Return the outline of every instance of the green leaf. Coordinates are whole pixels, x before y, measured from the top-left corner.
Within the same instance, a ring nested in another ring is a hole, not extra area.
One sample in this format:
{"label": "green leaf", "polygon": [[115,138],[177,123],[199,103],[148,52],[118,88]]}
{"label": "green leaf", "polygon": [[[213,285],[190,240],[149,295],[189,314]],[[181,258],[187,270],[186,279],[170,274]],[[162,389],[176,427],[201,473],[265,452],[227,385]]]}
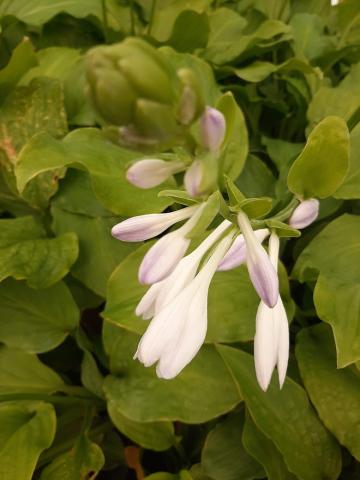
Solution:
{"label": "green leaf", "polygon": [[186,0],[178,0],[174,2],[167,2],[160,8],[155,9],[151,24],[151,36],[160,42],[169,43],[171,37],[180,16],[185,12],[192,11],[202,15],[209,3],[209,0],[193,0],[189,2]]}
{"label": "green leaf", "polygon": [[215,480],[250,480],[264,477],[264,471],[260,464],[255,461],[245,450],[241,440],[244,424],[244,411],[231,413],[223,422],[217,424],[213,430],[211,430],[207,437],[202,451],[201,462],[203,472]]}
{"label": "green leaf", "polygon": [[173,426],[171,422],[137,422],[129,419],[122,414],[115,401],[109,401],[107,405],[109,416],[114,424],[122,433],[135,442],[145,448],[157,451],[168,450],[176,441]]}
{"label": "green leaf", "polygon": [[122,260],[135,249],[136,244],[122,242],[116,239],[111,236],[111,228],[122,220],[118,217],[103,217],[99,216],[93,217],[71,213],[53,206],[51,211],[53,218],[53,230],[58,235],[66,234],[68,232],[74,232],[79,240],[79,255],[71,270],[72,275],[100,296],[104,297],[106,292],[106,287],[108,279],[113,271]]}
{"label": "green leaf", "polygon": [[48,465],[41,473],[40,480],[62,480],[65,478],[68,480],[86,480],[90,478],[94,478],[104,465],[105,460],[102,451],[98,445],[90,441],[85,435],[82,435],[77,439],[75,444],[71,450],[59,456]]}
{"label": "green leaf", "polygon": [[158,472],[145,477],[144,480],[191,480],[194,478],[193,477],[188,471],[182,470],[177,474],[173,474],[165,472]]}
{"label": "green leaf", "polygon": [[38,63],[32,45],[28,38],[25,38],[14,50],[8,64],[0,71],[0,101],[1,103],[6,96],[14,87],[28,70]]}
{"label": "green leaf", "polygon": [[63,390],[67,388],[59,375],[39,361],[36,355],[30,354],[23,351],[2,346],[0,348],[0,395],[22,393],[41,393],[48,394]]}
{"label": "green leaf", "polygon": [[256,425],[247,410],[246,412],[245,422],[242,437],[242,441],[246,451],[254,457],[265,469],[268,480],[294,480],[296,479],[295,475],[291,474],[287,468],[283,458],[279,451],[274,444]]}
{"label": "green leaf", "polygon": [[220,357],[213,346],[205,346],[190,365],[188,366],[174,380],[165,380],[157,378],[153,368],[146,368],[132,358],[136,350],[139,340],[138,336],[119,328],[106,323],[104,333],[104,343],[106,351],[110,359],[110,370],[112,374],[105,379],[104,390],[108,402],[113,402],[125,417],[136,422],[151,422],[177,420],[189,423],[201,423],[218,416],[230,410],[241,400],[230,375]]}
{"label": "green leaf", "polygon": [[9,279],[0,283],[0,318],[0,340],[8,346],[21,349],[31,353],[42,353],[57,347],[77,325],[79,320],[79,311],[66,285],[62,282],[57,283],[41,291],[30,288],[24,283]]}
{"label": "green leaf", "polygon": [[264,80],[272,74],[278,72],[278,73],[285,72],[298,71],[306,74],[315,73],[314,69],[311,65],[304,61],[296,58],[291,58],[286,61],[277,65],[273,63],[265,61],[256,61],[245,67],[228,69],[238,77],[248,82],[252,82],[256,83]]}
{"label": "green leaf", "polygon": [[35,288],[45,288],[55,283],[65,276],[76,259],[78,254],[77,238],[74,234],[68,233],[56,238],[46,238],[46,234],[42,226],[32,217],[27,216],[14,219],[0,219],[0,281],[10,276],[18,280],[26,279],[29,286]]}
{"label": "green leaf", "polygon": [[145,190],[139,189],[130,184],[125,177],[126,169],[130,161],[144,156],[143,155],[114,145],[107,140],[99,129],[83,128],[72,132],[65,137],[64,141],[58,141],[45,134],[35,136],[22,151],[16,167],[16,173],[19,191],[23,191],[29,181],[43,172],[47,172],[66,166],[73,166],[77,168],[86,169],[90,175],[93,189],[97,197],[104,207],[116,214],[127,216],[161,211],[172,202],[163,198],[157,198],[157,193],[166,187],[166,183],[156,188]]}
{"label": "green leaf", "polygon": [[349,160],[349,134],[345,121],[338,117],[330,116],[321,121],[310,134],[304,149],[292,165],[289,172],[288,179],[288,187],[294,193],[305,199],[314,197],[325,198],[329,196],[337,190],[344,180],[347,173]]}
{"label": "green leaf", "polygon": [[33,476],[39,456],[46,449],[50,446],[54,438],[56,426],[56,417],[54,409],[52,405],[41,402],[8,402],[0,404],[0,421],[2,426],[0,437],[0,477],[7,480],[31,480]]}
{"label": "green leaf", "polygon": [[270,170],[260,158],[254,155],[250,154],[247,159],[244,168],[236,181],[236,184],[246,197],[274,196],[274,190],[275,178]]}
{"label": "green leaf", "polygon": [[242,112],[231,93],[227,92],[216,102],[216,108],[223,113],[226,121],[226,132],[219,160],[220,168],[220,178],[221,180],[224,173],[231,179],[236,179],[243,169],[248,153],[248,134],[244,117]]}
{"label": "green leaf", "polygon": [[181,190],[164,190],[160,192],[159,192],[158,196],[161,197],[166,197],[172,199],[173,201],[182,205],[190,206],[199,203],[199,199],[193,198],[185,191]]}
{"label": "green leaf", "polygon": [[21,80],[21,85],[26,85],[33,79],[39,77],[49,77],[61,81],[64,88],[64,99],[68,122],[73,125],[91,125],[95,123],[95,114],[86,95],[85,88],[86,83],[85,72],[84,59],[79,50],[65,47],[49,47],[38,51],[36,55],[39,64],[28,71]]}
{"label": "green leaf", "polygon": [[349,72],[339,84],[335,87],[323,86],[318,89],[309,105],[307,114],[311,128],[327,116],[334,115],[341,117],[348,122],[360,107],[360,93],[358,87],[360,80],[360,63],[353,65]]}
{"label": "green leaf", "polygon": [[196,49],[205,47],[208,41],[209,29],[209,24],[207,15],[203,13],[197,13],[196,11],[188,10],[183,10],[176,19],[171,35],[167,43],[177,50],[179,52],[192,52]]}
{"label": "green leaf", "polygon": [[350,132],[350,159],[349,157],[350,164],[348,172],[343,183],[338,190],[334,193],[334,197],[340,199],[360,199],[360,123]]}
{"label": "green leaf", "polygon": [[301,282],[317,280],[314,295],[314,300],[317,313],[320,318],[332,326],[336,342],[338,367],[343,367],[360,359],[360,312],[359,308],[360,296],[359,280],[360,276],[360,248],[358,239],[360,238],[360,220],[358,216],[345,214],[334,220],[321,231],[302,252],[297,261],[292,275]]}
{"label": "green leaf", "polygon": [[243,211],[250,218],[255,218],[264,216],[271,211],[272,207],[272,199],[268,197],[262,197],[260,198],[249,198],[245,199],[237,206],[229,208],[231,210],[236,212]]}
{"label": "green leaf", "polygon": [[263,392],[257,384],[252,356],[239,350],[225,346],[218,346],[218,350],[230,370],[238,386],[253,420],[263,433],[272,440],[282,455],[289,470],[302,480],[319,480],[326,478],[334,480],[338,478],[341,466],[341,456],[339,446],[321,423],[311,406],[304,390],[288,377],[281,391],[274,380],[267,392]]}
{"label": "green leaf", "polygon": [[325,34],[325,20],[316,14],[306,13],[298,13],[291,18],[290,25],[293,36],[293,48],[296,55],[301,59],[313,60],[325,54],[334,49],[334,44],[331,38]]}
{"label": "green leaf", "polygon": [[[244,34],[243,32],[236,36],[232,34],[221,36],[217,34],[216,28],[219,22],[223,19],[219,17],[212,21],[210,16],[210,32],[209,43],[204,55],[205,59],[217,65],[224,65],[242,57],[249,56],[252,50],[257,49],[257,51],[265,50],[274,45],[290,38],[290,27],[286,24],[277,20],[264,20],[254,31]],[[246,23],[241,16],[236,26],[237,30],[241,28],[241,21],[244,29]],[[232,24],[234,19],[230,19]],[[214,30],[214,35],[211,34]]]}
{"label": "green leaf", "polygon": [[297,344],[296,353],[302,378],[311,400],[325,426],[331,431],[341,444],[345,446],[357,460],[360,460],[360,380],[359,375],[350,368],[337,369],[336,362],[336,354],[333,336],[329,327],[324,324],[320,324],[310,328],[303,329],[297,337]]}
{"label": "green leaf", "polygon": [[270,220],[265,220],[265,222],[268,228],[276,231],[277,235],[280,237],[298,237],[302,234],[301,233],[300,231],[291,227],[287,224],[277,220],[273,219],[268,219]]}
{"label": "green leaf", "polygon": [[[30,25],[39,26],[45,23],[53,17],[61,13],[66,13],[78,18],[83,18],[91,15],[96,16],[98,20],[103,21],[104,15],[101,2],[97,0],[52,0],[50,4],[47,0],[33,0],[29,2],[26,0],[6,0],[0,4],[0,17],[9,15],[15,17],[21,21]],[[107,21],[109,25],[117,30],[130,22],[129,9],[122,7],[114,0],[107,0],[106,4],[107,10]]]}

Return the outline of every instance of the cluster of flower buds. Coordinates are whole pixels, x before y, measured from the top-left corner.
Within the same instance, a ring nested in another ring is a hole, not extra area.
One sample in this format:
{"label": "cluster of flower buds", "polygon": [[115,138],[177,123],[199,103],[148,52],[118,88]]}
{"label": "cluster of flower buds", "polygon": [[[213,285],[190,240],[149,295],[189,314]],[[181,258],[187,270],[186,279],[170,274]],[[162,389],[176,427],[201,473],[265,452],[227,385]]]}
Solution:
{"label": "cluster of flower buds", "polygon": [[185,171],[183,179],[185,188],[190,196],[197,197],[210,192],[217,186],[218,174],[218,159],[220,152],[221,146],[224,140],[226,128],[226,123],[223,115],[219,110],[207,106],[200,118],[201,151],[190,164],[180,160],[167,160],[156,158],[145,158],[137,160],[131,165],[127,171],[127,178],[130,183],[140,188],[147,189],[161,184],[174,174]]}
{"label": "cluster of flower buds", "polygon": [[[256,332],[254,340],[254,350],[256,374],[260,387],[266,392],[274,370],[277,366],[280,389],[285,381],[289,351],[289,331],[287,315],[279,291],[279,284],[277,271],[280,240],[275,231],[270,232],[267,228],[254,231],[247,215],[242,210],[237,215],[238,229],[229,220],[223,220],[190,254],[186,254],[190,244],[189,235],[202,217],[207,201],[167,213],[143,215],[125,220],[112,228],[112,235],[119,240],[130,242],[146,240],[157,236],[178,222],[186,221],[181,227],[162,236],[146,253],[139,268],[139,281],[150,286],[136,308],[136,314],[147,320],[152,319],[141,340],[134,356],[147,367],[157,363],[156,371],[159,378],[172,379],[195,357],[205,340],[207,328],[207,302],[209,285],[216,271],[225,271],[246,263],[251,281],[260,298],[256,319]],[[315,220],[318,214],[319,202],[313,198],[300,203],[293,212],[289,220],[290,224],[303,228]],[[262,242],[270,235],[268,251],[262,246]]]}
{"label": "cluster of flower buds", "polygon": [[120,43],[108,46],[99,46],[90,50],[87,55],[87,70],[88,90],[94,106],[97,111],[108,124],[118,127],[121,139],[125,142],[132,145],[153,145],[170,142],[182,135],[184,127],[188,126],[198,118],[204,109],[202,94],[195,75],[190,69],[184,68],[177,70],[167,56],[157,49],[141,39],[130,37]]}

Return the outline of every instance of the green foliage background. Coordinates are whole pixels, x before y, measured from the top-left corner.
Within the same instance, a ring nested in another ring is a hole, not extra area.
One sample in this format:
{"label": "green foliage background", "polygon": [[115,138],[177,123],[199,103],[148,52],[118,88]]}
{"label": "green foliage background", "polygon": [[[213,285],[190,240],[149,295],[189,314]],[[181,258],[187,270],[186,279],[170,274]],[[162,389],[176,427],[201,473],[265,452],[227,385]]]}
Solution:
{"label": "green foliage background", "polygon": [[[358,0],[344,0],[332,8],[329,0],[50,0],[0,0],[0,213],[0,478],[6,480],[108,479],[187,480],[313,480],[358,479],[360,475],[360,80],[360,5]],[[292,193],[322,198],[319,220],[298,238],[283,241],[281,292],[291,323],[291,353],[288,377],[281,392],[275,380],[266,394],[257,386],[251,351],[258,300],[244,267],[216,274],[210,290],[207,341],[196,358],[174,381],[159,380],[153,371],[131,360],[145,323],[135,317],[134,309],[145,289],[137,282],[137,268],[148,245],[125,244],[110,237],[110,228],[124,217],[165,210],[173,201],[157,195],[159,191],[174,187],[173,181],[150,190],[138,190],[125,180],[125,169],[139,154],[109,142],[85,93],[84,53],[93,45],[114,43],[134,34],[162,48],[174,62],[195,68],[209,103],[214,104],[220,92],[231,91],[237,103],[231,142],[222,161],[233,164],[232,177],[247,197],[272,196],[280,206]],[[350,131],[350,165],[349,156],[346,124]]]}

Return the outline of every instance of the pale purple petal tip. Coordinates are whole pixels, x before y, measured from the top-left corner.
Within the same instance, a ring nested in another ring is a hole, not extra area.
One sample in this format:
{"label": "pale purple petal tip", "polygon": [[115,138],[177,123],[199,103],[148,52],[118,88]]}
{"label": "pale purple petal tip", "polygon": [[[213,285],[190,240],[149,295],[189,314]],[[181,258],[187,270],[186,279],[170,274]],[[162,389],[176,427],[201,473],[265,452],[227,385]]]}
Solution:
{"label": "pale purple petal tip", "polygon": [[248,262],[248,268],[250,277],[254,287],[260,297],[268,307],[273,308],[276,304],[278,299],[279,293],[279,284],[277,272],[273,266],[270,262],[271,261],[259,263]]}
{"label": "pale purple petal tip", "polygon": [[194,197],[198,196],[200,194],[200,190],[202,178],[202,167],[200,161],[196,160],[192,164],[186,172],[184,178],[184,185],[188,194]]}
{"label": "pale purple petal tip", "polygon": [[201,118],[201,132],[203,145],[209,150],[213,152],[217,152],[221,146],[225,136],[226,127],[226,123],[224,115],[218,110],[207,106],[205,112]]}
{"label": "pale purple petal tip", "polygon": [[289,220],[289,225],[294,228],[298,229],[302,229],[308,226],[314,222],[318,216],[319,210],[319,206],[320,204],[318,200],[313,198],[308,200],[302,201],[296,208],[292,214]]}

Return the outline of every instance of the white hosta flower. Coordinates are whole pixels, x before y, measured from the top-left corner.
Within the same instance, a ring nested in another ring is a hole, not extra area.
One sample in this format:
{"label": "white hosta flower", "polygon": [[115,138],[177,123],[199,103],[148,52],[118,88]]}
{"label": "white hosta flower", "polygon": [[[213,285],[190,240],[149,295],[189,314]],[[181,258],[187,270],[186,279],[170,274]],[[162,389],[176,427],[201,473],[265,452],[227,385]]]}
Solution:
{"label": "white hosta flower", "polygon": [[128,242],[136,242],[146,240],[155,237],[176,223],[191,217],[200,206],[196,205],[167,213],[149,214],[132,217],[119,223],[112,228],[111,232],[114,237],[120,240]]}
{"label": "white hosta flower", "polygon": [[160,281],[170,274],[185,254],[189,246],[191,240],[187,236],[197,223],[205,206],[204,202],[183,226],[176,230],[165,235],[156,242],[149,250],[144,257],[141,263],[138,277],[141,284],[152,284]]}
{"label": "white hosta flower", "polygon": [[[259,305],[256,318],[256,332],[254,340],[254,353],[256,374],[258,382],[262,390],[266,391],[269,385],[274,368],[277,366],[280,387],[281,389],[285,380],[289,353],[289,332],[287,316],[283,303],[279,294],[275,307],[269,308],[262,300]],[[275,233],[270,236],[269,251],[272,263],[277,270],[279,246],[279,239]]]}
{"label": "white hosta flower", "polygon": [[298,229],[302,229],[308,226],[315,221],[318,216],[320,202],[316,199],[312,198],[307,200],[302,201],[295,209],[292,214],[289,220],[289,225],[294,228]]}
{"label": "white hosta flower", "polygon": [[227,230],[231,224],[228,220],[224,220],[192,253],[181,259],[170,275],[160,282],[152,285],[141,300],[136,310],[136,314],[145,318],[149,318],[160,311],[163,307],[177,296],[191,281],[195,276],[202,258],[209,249],[221,236]]}
{"label": "white hosta flower", "polygon": [[220,148],[225,136],[226,128],[226,123],[224,115],[218,110],[214,108],[210,107],[206,107],[205,111],[200,120],[200,126],[202,141],[203,145],[211,152],[217,152]]}
{"label": "white hosta flower", "polygon": [[186,172],[184,176],[184,185],[188,194],[194,197],[198,196],[200,192],[200,188],[203,174],[201,161],[195,160],[191,165]]}
{"label": "white hosta flower", "polygon": [[141,340],[134,358],[138,358],[145,366],[150,366],[157,362],[157,373],[159,377],[168,379],[173,378],[194,358],[204,341],[207,328],[207,298],[209,285],[219,262],[231,244],[231,235],[227,235],[217,246],[205,265],[191,282],[156,314]]}
{"label": "white hosta flower", "polygon": [[165,161],[161,159],[144,159],[136,162],[127,170],[126,177],[129,182],[138,187],[144,189],[148,189],[161,184],[171,176],[185,169],[183,162],[177,161],[178,162]]}
{"label": "white hosta flower", "polygon": [[268,256],[266,251],[253,231],[248,217],[242,211],[238,215],[238,222],[246,243],[246,249],[247,251],[246,260],[250,278],[255,289],[264,303],[270,307],[274,307],[277,301],[279,293],[279,285],[277,273]]}
{"label": "white hosta flower", "polygon": [[[237,236],[232,245],[220,263],[217,270],[220,271],[225,271],[233,269],[245,263],[246,263],[246,256],[247,252],[245,239],[244,236],[241,234]],[[267,228],[265,229],[259,229],[253,232],[261,244],[270,234]]]}

